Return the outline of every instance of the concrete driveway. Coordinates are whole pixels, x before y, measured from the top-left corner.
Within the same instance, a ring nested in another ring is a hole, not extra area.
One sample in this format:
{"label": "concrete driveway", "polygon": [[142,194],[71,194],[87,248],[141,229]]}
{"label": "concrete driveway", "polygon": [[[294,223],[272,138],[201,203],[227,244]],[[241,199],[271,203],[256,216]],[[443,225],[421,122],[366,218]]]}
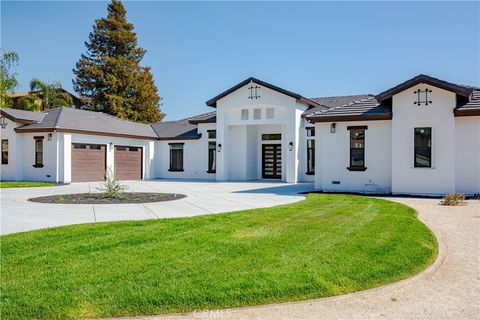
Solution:
{"label": "concrete driveway", "polygon": [[125,182],[130,192],[155,192],[178,193],[188,195],[184,199],[166,202],[144,204],[112,205],[72,205],[31,203],[27,199],[40,196],[73,193],[97,192],[98,183],[73,183],[69,185],[37,188],[22,188],[0,189],[1,205],[1,234],[6,234],[50,227],[83,223],[125,220],[136,220],[192,216],[271,206],[295,202],[305,198],[297,193],[313,190],[313,184],[309,183],[299,184],[291,184],[271,182],[234,182],[222,183],[199,181],[160,180],[150,180],[148,181],[135,181]]}
{"label": "concrete driveway", "polygon": [[130,318],[123,319],[147,320],[226,319],[230,320],[237,319],[279,320],[294,319],[341,319],[345,320],[356,319],[390,319],[394,320],[421,319],[441,320],[480,319],[480,201],[470,201],[467,206],[457,207],[438,206],[438,200],[426,199],[401,199],[393,198],[392,200],[407,204],[416,209],[420,219],[434,231],[439,242],[439,255],[435,263],[425,271],[411,278],[389,285],[336,297],[326,298],[290,303],[222,310],[198,310],[193,313]]}

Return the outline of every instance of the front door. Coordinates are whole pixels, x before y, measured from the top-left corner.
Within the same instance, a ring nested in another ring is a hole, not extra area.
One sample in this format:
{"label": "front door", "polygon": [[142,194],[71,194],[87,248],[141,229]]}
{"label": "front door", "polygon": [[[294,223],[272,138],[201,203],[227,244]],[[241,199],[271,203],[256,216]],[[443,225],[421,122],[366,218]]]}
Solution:
{"label": "front door", "polygon": [[262,144],[262,179],[281,179],[281,174],[282,176],[281,169],[282,165],[281,156],[282,158],[281,151],[281,144]]}

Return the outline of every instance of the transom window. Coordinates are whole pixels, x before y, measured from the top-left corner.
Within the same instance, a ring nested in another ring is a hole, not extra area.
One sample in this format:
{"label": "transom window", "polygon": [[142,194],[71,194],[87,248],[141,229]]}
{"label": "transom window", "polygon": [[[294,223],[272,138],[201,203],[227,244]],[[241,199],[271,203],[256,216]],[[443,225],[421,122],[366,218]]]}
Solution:
{"label": "transom window", "polygon": [[315,135],[315,128],[313,127],[308,127],[306,128],[307,136],[308,137],[314,137]]}
{"label": "transom window", "polygon": [[281,140],[281,134],[279,133],[276,133],[272,134],[262,134],[262,140],[266,141],[271,140]]}
{"label": "transom window", "polygon": [[431,167],[431,138],[432,129],[429,127],[423,127],[419,128],[414,128],[414,167]]}
{"label": "transom window", "polygon": [[169,171],[184,171],[183,166],[183,150],[184,144],[182,143],[171,143],[170,146],[170,166]]}
{"label": "transom window", "polygon": [[207,131],[208,135],[208,138],[211,139],[216,139],[216,130],[209,130]]}
{"label": "transom window", "polygon": [[247,109],[242,109],[241,112],[241,120],[248,120],[249,116],[249,110]]}
{"label": "transom window", "polygon": [[1,164],[8,164],[8,139],[2,139],[1,142]]}
{"label": "transom window", "polygon": [[274,110],[276,109],[272,108],[267,108],[266,111],[266,119],[274,119]]}
{"label": "transom window", "polygon": [[261,110],[260,108],[256,108],[252,111],[254,112],[253,114],[253,118],[254,120],[258,120],[261,119]]}

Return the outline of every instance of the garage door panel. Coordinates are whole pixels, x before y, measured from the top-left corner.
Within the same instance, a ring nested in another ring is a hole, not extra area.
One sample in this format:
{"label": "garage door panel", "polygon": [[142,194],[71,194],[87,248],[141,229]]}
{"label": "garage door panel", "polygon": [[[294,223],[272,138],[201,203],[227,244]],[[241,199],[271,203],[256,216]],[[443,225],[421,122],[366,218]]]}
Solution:
{"label": "garage door panel", "polygon": [[125,146],[116,146],[114,153],[114,165],[115,175],[117,179],[122,180],[138,180],[142,179],[142,156],[143,150],[141,147]]}
{"label": "garage door panel", "polygon": [[71,166],[72,182],[91,181],[100,181],[104,180],[106,165],[106,145],[72,143]]}

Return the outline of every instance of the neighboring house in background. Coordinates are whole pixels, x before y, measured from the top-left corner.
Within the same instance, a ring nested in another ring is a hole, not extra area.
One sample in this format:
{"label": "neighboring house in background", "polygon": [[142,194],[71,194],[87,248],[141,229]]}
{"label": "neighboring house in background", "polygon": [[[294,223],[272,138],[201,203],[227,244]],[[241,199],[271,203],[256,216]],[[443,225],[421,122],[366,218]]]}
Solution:
{"label": "neighboring house in background", "polygon": [[[34,91],[30,91],[26,92],[18,92],[12,93],[8,95],[12,100],[12,107],[16,109],[22,109],[20,102],[21,99],[27,96],[36,94],[38,92]],[[81,107],[81,101],[79,98],[67,91],[62,88],[63,89],[58,89],[65,93],[66,93],[71,96],[72,102],[72,107],[78,109],[82,108]]]}
{"label": "neighboring house in background", "polygon": [[111,168],[120,179],[147,179],[158,178],[207,179],[220,181],[279,180],[292,183],[306,181],[315,182],[315,188],[322,191],[440,195],[456,191],[468,194],[480,193],[480,88],[457,85],[424,75],[420,75],[379,94],[315,98],[310,99],[254,78],[249,78],[207,102],[215,111],[182,120],[155,123],[150,125],[129,122],[101,113],[63,108],[53,109],[44,114],[11,109],[2,109],[2,180],[41,180],[61,182],[101,180],[106,169]]}

